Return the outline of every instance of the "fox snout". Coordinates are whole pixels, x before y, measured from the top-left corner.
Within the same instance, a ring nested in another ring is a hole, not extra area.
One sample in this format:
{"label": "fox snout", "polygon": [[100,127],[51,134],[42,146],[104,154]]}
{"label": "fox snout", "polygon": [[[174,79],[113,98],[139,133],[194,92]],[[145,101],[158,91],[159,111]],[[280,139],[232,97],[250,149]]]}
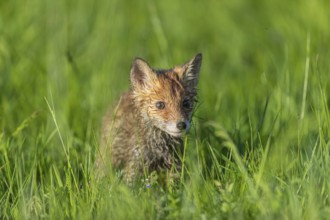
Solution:
{"label": "fox snout", "polygon": [[167,133],[173,136],[178,137],[182,136],[183,135],[189,130],[190,126],[190,121],[188,120],[185,121],[172,122],[168,122],[163,125],[165,126],[159,127]]}
{"label": "fox snout", "polygon": [[187,128],[187,124],[184,122],[178,122],[180,123],[176,123],[178,124],[176,125],[178,129],[182,131],[186,129]]}

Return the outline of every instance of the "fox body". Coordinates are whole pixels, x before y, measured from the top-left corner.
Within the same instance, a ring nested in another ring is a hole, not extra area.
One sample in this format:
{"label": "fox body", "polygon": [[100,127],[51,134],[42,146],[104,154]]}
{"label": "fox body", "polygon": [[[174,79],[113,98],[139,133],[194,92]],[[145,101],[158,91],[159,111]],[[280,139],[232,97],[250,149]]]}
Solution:
{"label": "fox body", "polygon": [[188,130],[190,126],[197,93],[197,85],[202,59],[202,55],[198,54],[185,64],[166,70],[155,70],[151,68],[147,62],[139,58],[134,59],[130,73],[131,89],[121,96],[116,108],[110,108],[104,119],[101,134],[100,148],[96,160],[96,168],[99,176],[107,175],[109,171],[109,167],[122,170],[124,180],[131,182],[137,178],[146,177],[152,172],[164,172],[170,175],[171,180],[175,180],[181,170],[182,166],[180,155],[183,149],[183,136]]}

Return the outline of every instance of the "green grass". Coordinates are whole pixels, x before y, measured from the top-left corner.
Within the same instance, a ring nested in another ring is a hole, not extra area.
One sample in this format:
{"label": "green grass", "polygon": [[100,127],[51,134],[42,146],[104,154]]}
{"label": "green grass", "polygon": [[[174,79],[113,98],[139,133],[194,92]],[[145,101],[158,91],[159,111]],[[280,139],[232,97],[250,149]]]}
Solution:
{"label": "green grass", "polygon": [[[257,0],[209,1],[89,1],[49,1],[35,0],[25,1],[0,1],[0,219],[92,219],[327,219],[330,215],[330,72],[329,65],[330,45],[330,4],[328,0],[266,1]],[[100,123],[108,105],[116,101],[121,92],[129,88],[129,68],[134,56],[142,57],[157,67],[170,67],[188,60],[199,51],[204,54],[199,86],[199,106],[186,144],[184,179],[177,189],[137,186],[130,189],[114,177],[98,183],[93,177],[93,164],[98,145]]]}

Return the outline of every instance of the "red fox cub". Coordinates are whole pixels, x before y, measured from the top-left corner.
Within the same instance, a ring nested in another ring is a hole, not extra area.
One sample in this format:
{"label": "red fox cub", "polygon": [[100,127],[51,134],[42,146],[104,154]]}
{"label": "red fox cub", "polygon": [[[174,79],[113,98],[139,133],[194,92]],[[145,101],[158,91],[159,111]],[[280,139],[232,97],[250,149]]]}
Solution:
{"label": "red fox cub", "polygon": [[96,170],[99,176],[106,176],[110,171],[110,167],[122,171],[124,181],[131,183],[135,180],[148,177],[152,172],[165,174],[171,182],[178,180],[182,165],[180,157],[183,150],[183,135],[190,129],[192,115],[195,103],[197,92],[197,86],[202,60],[202,54],[198,54],[183,65],[177,66],[171,69],[161,70],[152,69],[147,62],[142,59],[137,58],[133,61],[130,73],[131,89],[121,96],[116,108],[110,110],[106,115],[104,119],[101,134],[100,148],[96,160]]}

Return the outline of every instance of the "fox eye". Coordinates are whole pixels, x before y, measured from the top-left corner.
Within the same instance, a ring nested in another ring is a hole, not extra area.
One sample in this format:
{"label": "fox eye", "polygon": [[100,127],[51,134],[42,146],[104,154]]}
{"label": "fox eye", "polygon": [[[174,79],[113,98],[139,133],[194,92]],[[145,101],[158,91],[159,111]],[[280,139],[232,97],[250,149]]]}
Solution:
{"label": "fox eye", "polygon": [[156,105],[156,108],[160,110],[165,108],[165,103],[161,101],[157,102],[156,101],[155,107]]}
{"label": "fox eye", "polygon": [[192,108],[192,104],[190,100],[189,99],[185,99],[182,103],[182,106],[187,109]]}

